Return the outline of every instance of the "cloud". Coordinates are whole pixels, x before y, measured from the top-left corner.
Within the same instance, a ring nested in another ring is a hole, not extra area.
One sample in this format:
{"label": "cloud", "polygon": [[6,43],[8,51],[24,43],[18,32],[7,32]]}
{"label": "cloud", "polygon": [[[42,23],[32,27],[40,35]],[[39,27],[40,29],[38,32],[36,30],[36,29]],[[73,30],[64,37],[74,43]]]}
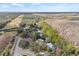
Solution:
{"label": "cloud", "polygon": [[36,12],[34,11],[39,12],[63,12],[74,11],[76,11],[74,12],[79,11],[79,7],[78,6],[79,4],[53,4],[39,3],[13,3],[9,4],[1,4],[0,7],[1,7],[0,10],[5,11],[3,10],[10,11],[24,11],[29,12],[27,11],[34,12],[32,11]]}
{"label": "cloud", "polygon": [[12,3],[12,5],[17,6],[19,4],[17,3]]}
{"label": "cloud", "polygon": [[22,3],[13,3],[10,5],[14,6],[19,7],[24,7],[24,4]]}

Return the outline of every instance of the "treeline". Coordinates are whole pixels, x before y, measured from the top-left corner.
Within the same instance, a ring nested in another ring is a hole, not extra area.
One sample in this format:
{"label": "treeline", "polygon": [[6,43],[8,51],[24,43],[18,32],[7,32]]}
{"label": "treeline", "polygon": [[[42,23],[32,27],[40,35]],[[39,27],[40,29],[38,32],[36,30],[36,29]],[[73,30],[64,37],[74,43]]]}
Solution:
{"label": "treeline", "polygon": [[30,15],[24,14],[24,18],[23,16],[21,24],[25,24],[28,25],[34,22],[37,22],[41,20],[41,19],[45,19],[44,18],[43,16],[35,15]]}
{"label": "treeline", "polygon": [[23,20],[24,19],[38,19],[45,18],[43,16],[35,15],[30,15],[24,14]]}

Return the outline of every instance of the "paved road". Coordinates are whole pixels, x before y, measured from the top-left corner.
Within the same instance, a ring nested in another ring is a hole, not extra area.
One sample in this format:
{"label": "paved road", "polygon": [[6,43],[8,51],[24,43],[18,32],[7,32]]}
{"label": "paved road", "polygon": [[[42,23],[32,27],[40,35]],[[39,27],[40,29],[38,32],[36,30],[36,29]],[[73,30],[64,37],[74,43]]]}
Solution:
{"label": "paved road", "polygon": [[13,56],[20,56],[24,55],[31,56],[35,56],[34,52],[30,50],[32,49],[28,48],[30,49],[23,49],[19,47],[19,43],[21,39],[20,37],[16,36],[15,41],[14,45],[15,44],[16,44]]}
{"label": "paved road", "polygon": [[[21,38],[17,36],[15,38],[15,43],[13,44],[17,45],[15,47],[13,56],[21,56],[21,50],[23,50],[19,47],[19,43]],[[9,26],[13,28],[14,27],[18,27],[21,22],[24,15],[21,15],[19,16],[10,23],[6,25]]]}
{"label": "paved road", "polygon": [[23,50],[19,47],[19,43],[21,38],[20,39],[17,35],[15,39],[15,44],[16,44],[13,56],[21,56],[21,50]]}

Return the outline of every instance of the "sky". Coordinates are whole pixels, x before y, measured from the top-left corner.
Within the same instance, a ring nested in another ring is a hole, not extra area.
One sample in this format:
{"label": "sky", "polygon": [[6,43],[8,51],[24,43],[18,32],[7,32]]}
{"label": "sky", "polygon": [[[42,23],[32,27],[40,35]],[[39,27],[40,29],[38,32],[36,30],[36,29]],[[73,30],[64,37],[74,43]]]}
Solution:
{"label": "sky", "polygon": [[1,11],[4,12],[2,11],[15,12],[79,12],[79,3],[0,3],[0,11]]}

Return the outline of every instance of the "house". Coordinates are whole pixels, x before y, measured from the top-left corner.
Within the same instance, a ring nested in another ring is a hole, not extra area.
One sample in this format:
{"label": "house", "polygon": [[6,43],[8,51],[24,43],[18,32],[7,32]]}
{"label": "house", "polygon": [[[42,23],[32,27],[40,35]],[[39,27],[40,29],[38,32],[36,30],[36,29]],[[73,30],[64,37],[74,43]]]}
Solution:
{"label": "house", "polygon": [[46,45],[48,49],[53,50],[51,49],[55,49],[53,44],[51,43],[47,43]]}

